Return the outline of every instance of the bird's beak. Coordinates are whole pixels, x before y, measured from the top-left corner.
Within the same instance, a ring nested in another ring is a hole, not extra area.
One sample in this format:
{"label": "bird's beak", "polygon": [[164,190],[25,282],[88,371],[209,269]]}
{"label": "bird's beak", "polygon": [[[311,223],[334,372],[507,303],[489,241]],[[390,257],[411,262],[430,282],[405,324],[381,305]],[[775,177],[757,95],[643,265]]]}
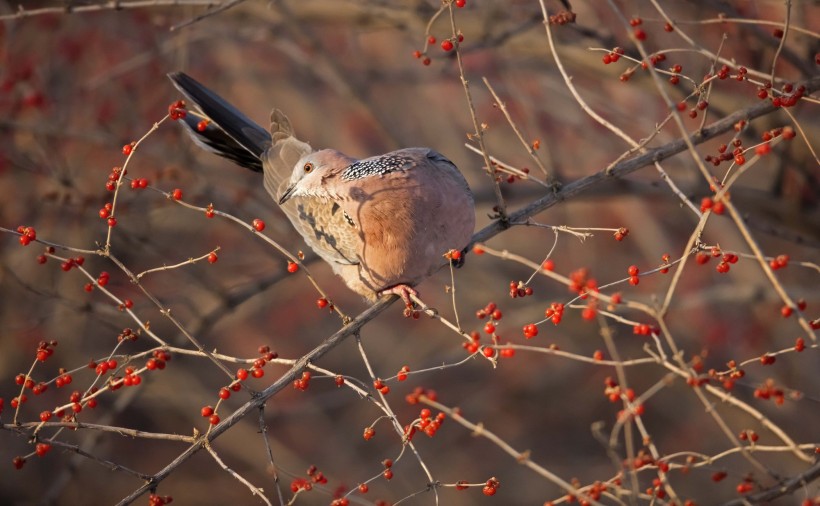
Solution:
{"label": "bird's beak", "polygon": [[289,200],[293,193],[295,189],[295,185],[290,185],[290,186],[286,188],[285,192],[282,195],[278,201],[279,205],[282,205]]}

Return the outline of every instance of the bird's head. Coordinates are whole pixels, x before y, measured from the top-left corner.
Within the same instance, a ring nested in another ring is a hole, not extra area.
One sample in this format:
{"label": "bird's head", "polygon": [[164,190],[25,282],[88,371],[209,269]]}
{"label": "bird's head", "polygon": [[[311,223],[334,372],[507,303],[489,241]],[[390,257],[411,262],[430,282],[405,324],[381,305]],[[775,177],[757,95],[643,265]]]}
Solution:
{"label": "bird's head", "polygon": [[338,173],[356,160],[336,150],[326,149],[313,152],[301,158],[294,167],[287,187],[279,199],[279,205],[283,204],[293,197],[301,196],[328,197],[328,190],[325,183],[328,177]]}

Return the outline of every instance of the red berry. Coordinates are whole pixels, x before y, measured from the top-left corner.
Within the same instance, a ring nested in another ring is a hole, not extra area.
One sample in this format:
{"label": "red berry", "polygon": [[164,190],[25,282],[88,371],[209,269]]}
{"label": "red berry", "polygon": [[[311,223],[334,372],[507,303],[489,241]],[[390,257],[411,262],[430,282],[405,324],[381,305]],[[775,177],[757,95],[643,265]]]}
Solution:
{"label": "red berry", "polygon": [[265,228],[265,222],[262,220],[257,218],[253,220],[252,225],[254,229],[260,232],[264,230]]}
{"label": "red berry", "polygon": [[216,252],[211,252],[208,256],[207,258],[208,262],[212,264],[217,262],[218,260],[218,254],[217,256]]}
{"label": "red berry", "polygon": [[201,409],[201,416],[204,417],[209,417],[214,414],[214,410],[212,406],[206,406],[202,408]]}
{"label": "red berry", "polygon": [[329,303],[327,299],[325,298],[321,298],[316,301],[317,307],[321,309],[327,307]]}
{"label": "red berry", "polygon": [[40,457],[42,457],[51,450],[51,445],[46,443],[39,443],[35,445],[35,450],[36,454]]}
{"label": "red berry", "polygon": [[300,267],[296,263],[292,261],[288,261],[287,267],[287,271],[290,273],[294,273],[298,271]]}
{"label": "red berry", "polygon": [[452,50],[454,46],[452,42],[448,39],[447,39],[441,42],[441,48],[446,52],[448,52]]}
{"label": "red berry", "polygon": [[459,8],[463,8],[466,4],[466,0],[455,0],[455,5]]}
{"label": "red berry", "polygon": [[133,144],[127,144],[123,146],[122,151],[125,156],[126,154],[126,156],[131,154],[133,150]]}
{"label": "red berry", "polygon": [[214,414],[209,417],[209,422],[211,425],[215,425],[219,424],[220,420],[220,417],[216,414]]}
{"label": "red berry", "polygon": [[25,465],[26,461],[23,457],[17,456],[13,458],[12,463],[15,468],[19,470],[20,469]]}
{"label": "red berry", "polygon": [[181,200],[182,198],[182,190],[177,188],[173,190],[171,195],[174,200]]}
{"label": "red berry", "polygon": [[368,427],[366,428],[365,428],[363,433],[363,437],[365,440],[369,440],[375,436],[375,431],[372,427]]}

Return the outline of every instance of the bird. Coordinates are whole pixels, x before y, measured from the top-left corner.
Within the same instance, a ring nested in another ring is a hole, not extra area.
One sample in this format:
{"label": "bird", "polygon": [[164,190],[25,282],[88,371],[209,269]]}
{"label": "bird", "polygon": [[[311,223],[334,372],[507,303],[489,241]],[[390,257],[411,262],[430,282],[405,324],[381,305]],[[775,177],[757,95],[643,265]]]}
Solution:
{"label": "bird", "polygon": [[[335,149],[315,149],[297,137],[289,119],[280,109],[272,109],[269,129],[265,130],[217,94],[183,72],[172,72],[167,76],[187,100],[188,113],[180,121],[198,146],[263,175],[263,186],[311,249],[332,267],[350,289],[372,303],[384,295],[395,294],[402,298],[407,307],[413,307],[411,296],[419,295],[414,287],[442,266],[447,258],[457,257],[462,263],[475,226],[474,198],[466,180],[454,163],[435,150],[425,147],[410,147],[358,160]],[[459,251],[459,256],[447,252]]]}

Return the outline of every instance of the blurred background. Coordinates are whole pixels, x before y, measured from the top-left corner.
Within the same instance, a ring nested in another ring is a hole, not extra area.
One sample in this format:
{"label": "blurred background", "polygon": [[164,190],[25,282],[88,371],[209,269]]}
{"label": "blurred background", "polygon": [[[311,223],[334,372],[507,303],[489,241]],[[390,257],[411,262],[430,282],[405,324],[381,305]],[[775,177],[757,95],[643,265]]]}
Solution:
{"label": "blurred background", "polygon": [[[454,55],[438,45],[453,34],[447,12],[426,28],[441,3],[435,0],[312,0],[250,1],[187,26],[177,26],[205,12],[205,7],[182,1],[137,8],[124,0],[119,11],[106,2],[0,1],[0,227],[34,226],[39,239],[87,250],[104,244],[108,228],[97,212],[112,196],[104,187],[112,167],[123,164],[122,146],[143,136],[179,97],[164,74],[183,69],[264,126],[272,107],[285,109],[301,139],[361,158],[405,146],[431,146],[458,164],[477,197],[477,229],[490,224],[495,197],[481,157],[464,147],[474,129]],[[266,344],[286,358],[299,358],[340,327],[339,318],[316,307],[317,294],[303,274],[288,275],[285,257],[235,224],[178,206],[158,193],[122,188],[111,252],[134,272],[185,261],[220,247],[218,264],[202,263],[145,276],[142,283],[208,349],[248,359]],[[543,179],[482,82],[488,79],[529,143],[539,140],[538,158],[565,184],[601,171],[630,148],[584,113],[566,87],[549,49],[539,2],[532,0],[471,0],[455,11],[466,77],[490,155]],[[416,387],[435,389],[441,403],[454,406],[563,479],[586,484],[610,479],[620,471],[591,429],[599,420],[607,437],[623,405],[606,400],[604,380],[615,368],[522,351],[493,367],[482,358],[392,383],[388,399],[403,425],[419,415],[403,398]],[[100,293],[82,289],[88,280],[75,270],[65,273],[55,261],[37,264],[43,245],[20,246],[16,234],[2,233],[0,241],[0,396],[6,400],[2,423],[12,422],[16,375],[29,371],[39,340],[58,340],[55,355],[32,374],[40,382],[110,354],[122,329],[136,324]],[[600,285],[623,279],[632,263],[647,271],[681,255],[697,220],[649,166],[624,178],[613,178],[534,217],[542,225],[630,229],[623,243],[604,230],[583,241],[561,233],[552,256],[559,274],[586,267]],[[382,412],[329,379],[315,379],[306,393],[287,388],[266,404],[268,436],[284,487],[316,464],[330,483],[298,498],[296,504],[329,504],[337,487],[354,487],[383,471],[381,460],[399,455],[400,438],[381,420],[371,441],[362,440],[362,433]],[[781,301],[755,260],[743,259],[722,276],[715,269],[688,263],[665,321],[687,360],[701,355],[706,370],[790,347],[804,332],[794,318],[780,318]],[[794,264],[820,261],[819,171],[816,159],[799,135],[756,163],[731,190],[732,199],[766,255],[790,254],[792,265],[775,273],[792,298],[807,301],[806,318],[818,318],[818,270]],[[166,122],[142,144],[129,165],[129,174],[163,191],[182,188],[186,202],[221,210],[248,222],[261,217],[268,235],[294,253],[306,247],[264,190],[258,175],[197,149],[178,125]],[[619,46],[639,58],[624,26],[606,2],[572,2],[577,23],[552,27],[559,55],[589,107],[638,140],[649,137],[668,111],[648,75],[639,69],[626,83],[618,78],[632,63],[602,64],[603,51]],[[560,349],[588,357],[605,348],[599,327],[568,308],[561,325],[543,324],[536,339],[525,341],[520,327],[542,320],[546,306],[573,298],[564,285],[536,276],[533,297],[511,300],[508,283],[529,278],[531,270],[487,254],[470,256],[454,277],[461,324],[467,332],[484,327],[474,312],[493,300],[505,314],[497,326],[503,341]],[[176,355],[164,371],[145,375],[142,386],[100,396],[97,410],[84,410],[79,420],[155,432],[187,434],[208,428],[199,408],[214,403],[227,377],[207,359]],[[0,504],[115,504],[142,482],[58,447],[14,472],[12,458],[33,451],[27,438],[7,429],[0,433]],[[448,421],[432,440],[420,433],[413,439],[435,478],[445,483],[501,480],[496,497],[447,488],[440,490],[441,504],[539,504],[562,497],[561,489],[517,463],[487,441]],[[820,441],[820,365],[816,348],[782,355],[771,368],[752,362],[731,394],[757,408],[800,444]],[[784,2],[694,0],[658,3],[700,47],[767,74],[779,40],[772,25],[733,22],[692,24],[687,21],[729,18],[783,22]],[[396,304],[365,327],[361,338],[378,377],[392,377],[403,365],[416,370],[457,362],[467,357],[459,336],[430,318],[406,319]],[[733,446],[680,377],[649,399],[643,421],[662,455],[686,451],[712,456]],[[202,451],[160,484],[157,492],[183,504],[256,504],[261,502]],[[84,430],[59,434],[58,438],[104,459],[150,475],[167,466],[187,445]],[[672,472],[669,479],[680,497],[711,505],[738,497],[735,487],[751,473],[764,484],[770,483],[737,454],[686,473]],[[647,49],[667,53],[663,68],[681,64],[681,73],[699,83],[713,63],[672,32],[649,1],[619,2],[625,17],[642,17]],[[275,500],[274,486],[255,415],[231,428],[213,444],[223,461]],[[91,273],[110,272],[109,290],[134,302],[133,310],[155,333],[176,346],[193,347],[111,261],[88,254],[84,265]],[[417,462],[407,454],[395,466],[393,480],[376,479],[355,503],[396,502],[427,485]],[[816,75],[817,36],[791,30],[778,60],[777,77],[797,82]],[[820,123],[814,102],[756,119],[739,138],[752,147],[766,130],[798,123],[816,151]],[[510,228],[487,244],[541,262],[556,240],[551,229],[522,226]],[[756,84],[728,79],[711,88],[707,123],[759,102]],[[94,370],[76,371],[72,386],[29,397],[18,418],[28,423],[93,382]],[[666,171],[696,207],[709,190],[687,152],[663,162]],[[307,265],[334,302],[351,316],[367,308],[320,260]],[[606,290],[653,306],[664,298],[672,275],[656,275]],[[361,358],[351,338],[321,359],[320,366],[370,383]],[[702,242],[742,254],[751,251],[729,217],[713,216]],[[452,320],[449,271],[443,270],[419,287],[423,299]],[[780,440],[742,411],[720,403],[715,406],[733,433],[748,429],[760,434],[759,444],[780,445]],[[613,320],[610,327],[622,359],[645,357],[645,339]],[[511,210],[519,208],[551,191],[522,180],[501,185]],[[786,451],[755,455],[780,476],[796,475],[808,466]],[[627,368],[628,384],[640,395],[668,372],[655,365]],[[791,2],[790,20],[798,27],[820,31],[817,2]],[[754,397],[753,391],[770,378],[788,394],[783,406]],[[681,136],[671,121],[648,144],[655,148]],[[286,369],[271,364],[251,386],[261,390]],[[731,131],[697,148],[702,158],[733,139]],[[666,88],[674,101],[683,100],[694,88],[686,81]],[[120,349],[128,355],[152,348],[152,341],[143,338]],[[237,393],[219,409],[223,419],[248,397]],[[438,39],[427,48],[428,66],[413,56],[430,34]],[[815,484],[777,504],[819,495]],[[423,493],[402,504],[434,504],[433,494]],[[640,491],[650,487],[656,471],[640,473]],[[684,120],[691,131],[701,125],[703,113]],[[565,8],[559,1],[545,2],[551,14]],[[710,476],[725,469],[730,476],[717,484]],[[66,9],[35,16],[37,8]],[[712,172],[722,179],[728,163]]]}

